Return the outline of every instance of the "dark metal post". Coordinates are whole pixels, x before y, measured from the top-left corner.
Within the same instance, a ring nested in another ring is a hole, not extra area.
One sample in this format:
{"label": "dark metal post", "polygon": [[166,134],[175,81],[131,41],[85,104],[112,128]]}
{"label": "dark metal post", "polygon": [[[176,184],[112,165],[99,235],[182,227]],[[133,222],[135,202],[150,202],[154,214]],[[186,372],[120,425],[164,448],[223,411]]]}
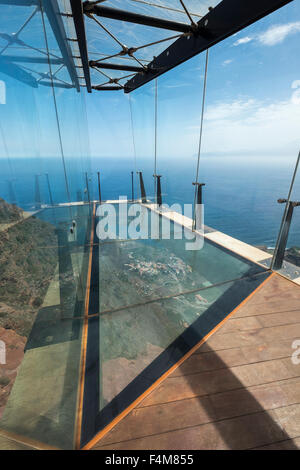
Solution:
{"label": "dark metal post", "polygon": [[197,187],[196,189],[197,193],[195,199],[195,205],[194,209],[193,218],[192,230],[195,230],[196,226],[196,219],[197,209],[196,205],[198,206],[203,204],[203,200],[202,187],[205,186],[205,183],[203,183],[193,182],[192,184]]}
{"label": "dark metal post", "polygon": [[97,172],[98,178],[98,186],[99,200],[100,205],[101,203],[101,193],[100,178],[100,172]]}
{"label": "dark metal post", "polygon": [[143,180],[142,172],[140,171],[137,172],[137,173],[139,176],[140,183],[141,199],[143,203],[145,203],[147,202],[145,188]]}
{"label": "dark metal post", "polygon": [[39,182],[39,175],[35,175],[35,206],[36,210],[40,209],[41,207],[41,198]]}
{"label": "dark metal post", "polygon": [[278,202],[279,204],[286,203],[287,205],[283,218],[282,227],[278,244],[274,252],[274,258],[272,263],[272,267],[275,271],[281,269],[283,262],[288,239],[289,232],[293,214],[294,207],[300,206],[300,202],[295,202],[284,199],[279,199]]}
{"label": "dark metal post", "polygon": [[162,201],[161,186],[161,179],[162,175],[157,175],[155,174],[153,175],[156,180],[156,202],[159,207],[162,205]]}
{"label": "dark metal post", "polygon": [[131,187],[132,191],[132,203],[134,200],[134,173],[135,172],[131,171],[131,185],[132,189]]}
{"label": "dark metal post", "polygon": [[49,194],[50,202],[52,206],[54,206],[54,202],[53,201],[51,189],[49,179],[49,175],[50,174],[46,173],[47,182]]}
{"label": "dark metal post", "polygon": [[205,186],[205,183],[199,183],[193,182],[192,184],[195,186],[197,186],[197,196],[196,200],[198,205],[200,205],[204,202],[201,201],[203,200],[202,193],[202,186]]}
{"label": "dark metal post", "polygon": [[89,189],[88,178],[88,174],[87,172],[85,173],[86,179],[86,187],[88,199],[89,205],[90,203],[90,196]]}

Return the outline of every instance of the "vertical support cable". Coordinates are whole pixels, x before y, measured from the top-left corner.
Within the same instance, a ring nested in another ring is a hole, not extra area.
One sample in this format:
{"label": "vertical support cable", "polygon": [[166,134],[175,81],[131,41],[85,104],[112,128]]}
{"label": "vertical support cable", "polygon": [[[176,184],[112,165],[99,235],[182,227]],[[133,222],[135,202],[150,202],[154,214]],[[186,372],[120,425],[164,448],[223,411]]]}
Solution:
{"label": "vertical support cable", "polygon": [[[133,149],[134,167],[134,173],[137,174],[137,167],[136,163],[137,159],[136,148],[134,132],[133,115],[132,104],[131,100],[131,96],[130,93],[128,97],[129,99],[130,117],[131,124],[132,140]],[[132,173],[132,182],[133,180],[133,171]],[[134,191],[132,188],[132,195]]]}
{"label": "vertical support cable", "polygon": [[86,183],[86,187],[88,199],[88,201],[89,205],[91,201],[90,200],[89,184],[88,183],[88,174],[89,173],[85,172]]}
{"label": "vertical support cable", "polygon": [[131,171],[131,187],[132,193],[132,197],[131,199],[133,203],[134,200],[134,173],[135,172]]}
{"label": "vertical support cable", "polygon": [[97,172],[98,178],[98,186],[99,200],[100,205],[101,203],[101,193],[100,178],[100,172]]}
{"label": "vertical support cable", "polygon": [[39,181],[39,175],[35,175],[35,209],[37,210],[41,209],[41,197]]}
{"label": "vertical support cable", "polygon": [[49,175],[50,174],[46,173],[47,182],[49,194],[50,202],[52,206],[54,206],[54,202],[53,201],[51,188],[50,186]]}
{"label": "vertical support cable", "polygon": [[157,171],[157,126],[158,96],[158,81],[156,77],[155,82],[155,112],[154,121],[155,119],[154,125],[155,129],[154,130],[154,175],[153,173],[154,179],[154,196],[156,199],[156,205],[157,203],[157,199],[156,195],[157,191],[157,177],[156,179]]}
{"label": "vertical support cable", "polygon": [[209,49],[207,49],[206,54],[205,66],[204,83],[203,88],[202,105],[200,125],[198,155],[196,173],[195,181],[194,183],[195,187],[194,200],[193,223],[193,227],[192,225],[193,230],[195,230],[196,220],[196,211],[197,197],[199,186],[199,174],[200,160],[202,144],[203,124],[204,119],[205,103],[206,98],[207,80],[208,63],[209,55]]}

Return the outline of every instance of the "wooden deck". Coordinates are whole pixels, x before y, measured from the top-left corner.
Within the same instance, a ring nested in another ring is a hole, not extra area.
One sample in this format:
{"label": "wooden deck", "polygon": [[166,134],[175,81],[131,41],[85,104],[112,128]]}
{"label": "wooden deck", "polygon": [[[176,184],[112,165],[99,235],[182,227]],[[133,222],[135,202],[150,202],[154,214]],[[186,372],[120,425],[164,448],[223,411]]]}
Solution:
{"label": "wooden deck", "polygon": [[97,450],[106,449],[124,450],[135,449],[300,449],[300,365],[294,365],[291,360],[293,340],[300,339],[300,287],[278,275],[273,275],[219,330],[187,360],[170,375],[132,411],[98,442],[92,447]]}

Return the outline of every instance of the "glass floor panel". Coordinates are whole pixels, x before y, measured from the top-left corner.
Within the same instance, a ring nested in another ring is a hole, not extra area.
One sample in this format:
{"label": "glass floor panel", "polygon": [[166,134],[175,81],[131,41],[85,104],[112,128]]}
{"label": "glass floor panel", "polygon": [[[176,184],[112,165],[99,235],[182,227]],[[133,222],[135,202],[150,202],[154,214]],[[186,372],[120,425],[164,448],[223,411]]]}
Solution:
{"label": "glass floor panel", "polygon": [[171,239],[124,240],[120,234],[120,226],[117,231],[117,239],[101,241],[94,246],[90,306],[90,314],[94,316],[89,319],[87,349],[87,357],[81,445],[85,444],[145,391],[165,372],[180,359],[222,320],[269,275],[263,268],[207,240],[201,250],[189,251],[185,249],[185,239],[175,241],[172,236],[178,228],[171,222]]}
{"label": "glass floor panel", "polygon": [[[23,360],[0,422],[0,429],[56,447],[66,449],[85,444],[144,392],[219,323],[270,274],[262,268],[209,241],[205,241],[202,250],[186,251],[184,240],[172,240],[173,231],[179,228],[171,222],[171,239],[124,240],[119,238],[124,227],[118,226],[118,239],[98,240],[96,228],[99,218],[93,218],[90,206],[75,206],[45,209],[23,222],[9,229],[10,239],[33,237],[34,242],[29,253],[20,253],[17,258],[22,268],[20,272],[26,279],[31,276],[30,293],[32,299],[39,298],[26,325],[26,333],[27,343]],[[29,301],[27,297],[16,300],[11,292],[5,301],[11,307],[27,310]]]}

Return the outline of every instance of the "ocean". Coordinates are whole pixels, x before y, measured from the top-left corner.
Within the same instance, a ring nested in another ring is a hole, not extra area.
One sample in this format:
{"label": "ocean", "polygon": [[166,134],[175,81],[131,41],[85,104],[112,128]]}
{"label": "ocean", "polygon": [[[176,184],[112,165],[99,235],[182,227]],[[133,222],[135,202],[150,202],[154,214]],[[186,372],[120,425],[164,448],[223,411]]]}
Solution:
{"label": "ocean", "polygon": [[[271,248],[275,244],[282,217],[284,206],[277,203],[277,199],[286,198],[294,167],[295,161],[288,159],[233,157],[203,157],[200,164],[199,181],[205,183],[203,194],[205,209],[205,224],[255,246],[265,245]],[[68,199],[61,160],[54,158],[26,159],[10,159],[10,164],[2,165],[0,180],[1,196],[9,202],[14,202],[26,210],[33,210],[37,203],[51,203],[46,173],[49,175],[50,191],[54,203],[67,202]],[[98,199],[97,171],[100,171],[102,200],[116,199],[120,196],[131,198],[131,171],[139,170],[143,171],[147,196],[152,200],[154,191],[153,174],[153,160],[140,158],[135,165],[132,159],[122,158],[91,158],[88,174],[89,195],[91,199]],[[173,160],[171,157],[157,162],[157,173],[161,174],[163,202],[169,204],[178,203],[182,205],[192,203],[194,187],[192,183],[195,179],[195,160]],[[79,198],[87,198],[84,163],[77,159],[66,159],[66,166],[68,177],[69,192],[72,200]],[[288,246],[300,246],[300,207],[295,209],[288,242]],[[293,197],[300,201],[300,175],[297,175]],[[136,175],[134,183],[135,197],[140,195]]]}

